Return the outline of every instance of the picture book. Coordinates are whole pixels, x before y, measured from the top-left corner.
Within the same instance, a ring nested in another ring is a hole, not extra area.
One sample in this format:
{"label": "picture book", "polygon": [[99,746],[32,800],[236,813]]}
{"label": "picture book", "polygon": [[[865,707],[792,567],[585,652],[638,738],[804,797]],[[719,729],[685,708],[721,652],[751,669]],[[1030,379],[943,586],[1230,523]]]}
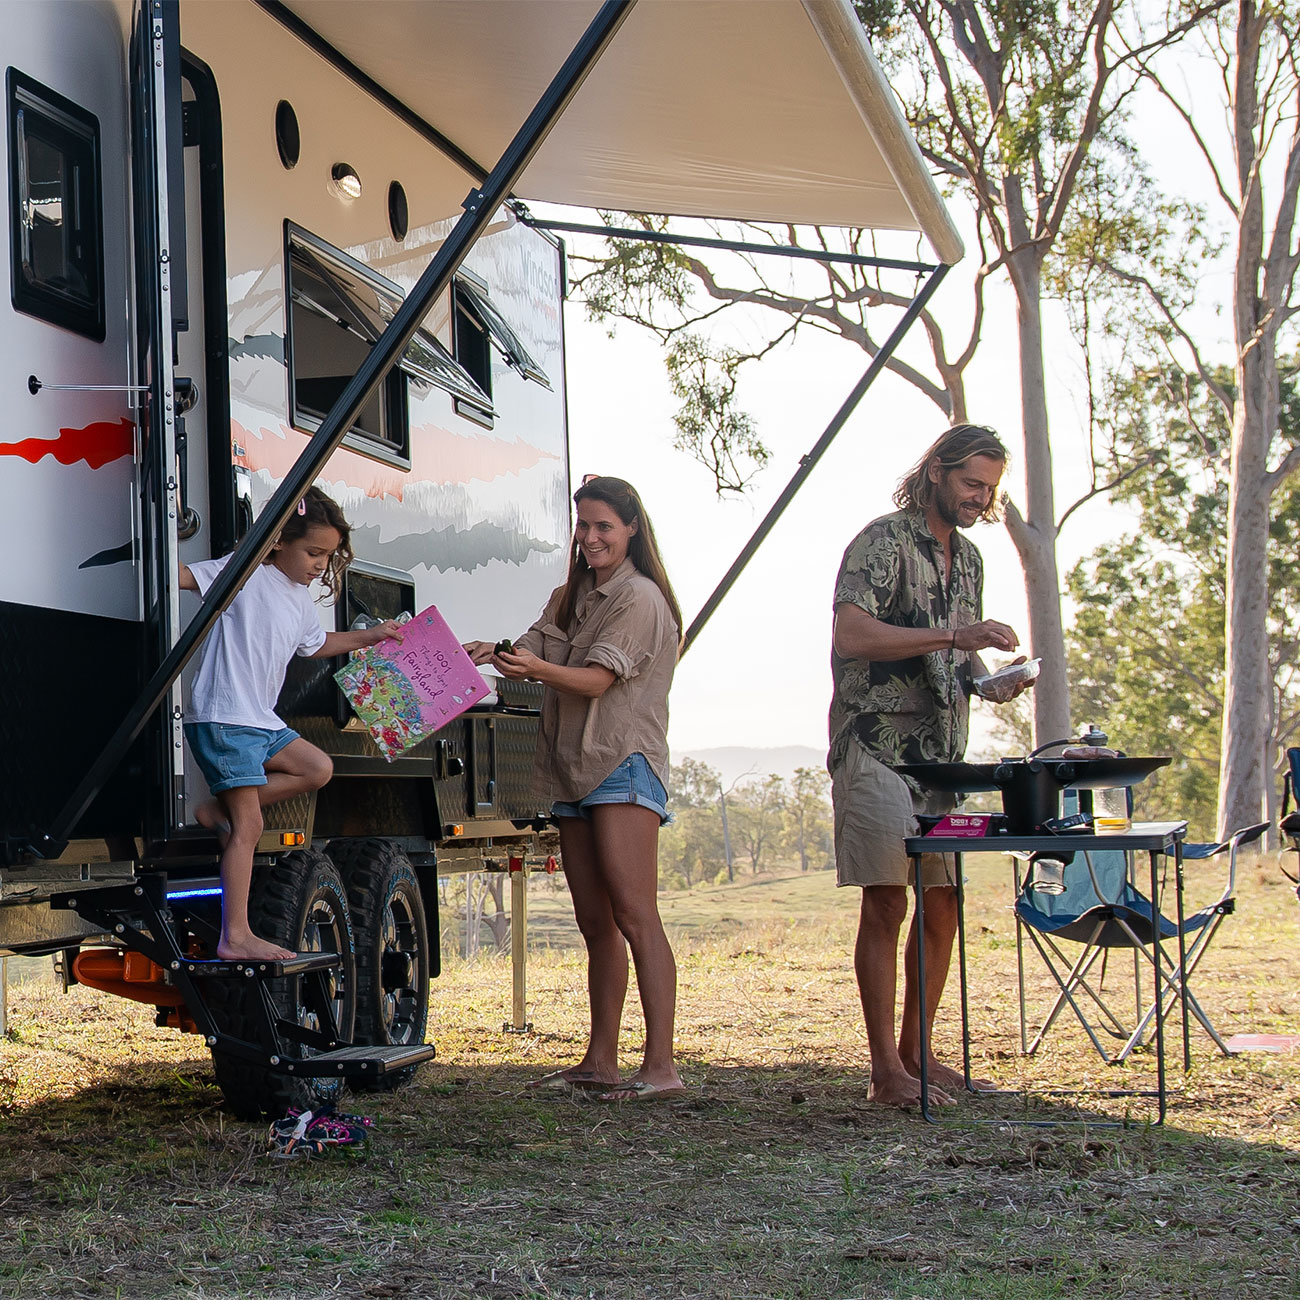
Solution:
{"label": "picture book", "polygon": [[405,623],[403,642],[390,638],[354,655],[334,677],[385,757],[391,761],[489,694],[489,688],[436,607],[431,606]]}

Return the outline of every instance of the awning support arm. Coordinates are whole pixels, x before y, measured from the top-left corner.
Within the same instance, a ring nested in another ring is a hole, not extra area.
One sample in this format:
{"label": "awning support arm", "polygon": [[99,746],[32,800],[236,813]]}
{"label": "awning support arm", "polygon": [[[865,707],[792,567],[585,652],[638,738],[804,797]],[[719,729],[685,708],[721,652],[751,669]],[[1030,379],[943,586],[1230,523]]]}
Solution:
{"label": "awning support arm", "polygon": [[856,407],[867,390],[885,367],[911,326],[923,310],[949,269],[946,265],[939,265],[933,271],[870,363],[866,371],[849,394],[813,448],[801,458],[798,469],[693,621],[685,636],[681,653],[687,652],[719,605]]}
{"label": "awning support arm", "polygon": [[163,700],[193,654],[269,548],[302,497],[387,373],[414,337],[436,298],[447,288],[457,267],[510,193],[630,11],[636,0],[606,0],[482,186],[470,192],[462,215],[385,330],[212,585],[193,619],[151,676],[125,718],[46,831],[36,836],[31,850],[43,858],[59,857],[81,818]]}
{"label": "awning support arm", "polygon": [[563,233],[588,234],[606,238],[621,238],[638,241],[715,249],[719,250],[809,260],[827,264],[844,264],[928,274],[936,269],[933,263],[876,257],[870,255],[820,250],[793,245],[769,245],[674,233],[563,222],[533,217],[523,205],[516,200],[513,206],[520,223],[535,229]]}

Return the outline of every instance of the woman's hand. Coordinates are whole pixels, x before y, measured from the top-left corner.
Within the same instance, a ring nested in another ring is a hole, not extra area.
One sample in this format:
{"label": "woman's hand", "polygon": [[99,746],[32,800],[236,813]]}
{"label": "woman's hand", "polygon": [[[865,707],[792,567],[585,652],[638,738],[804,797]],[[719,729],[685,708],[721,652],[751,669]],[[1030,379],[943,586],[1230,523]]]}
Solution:
{"label": "woman's hand", "polygon": [[490,660],[502,676],[510,680],[540,680],[540,671],[545,667],[545,662],[527,650],[515,649],[509,652],[493,653]]}
{"label": "woman's hand", "polygon": [[472,641],[461,645],[463,649],[475,665],[482,665],[492,661],[494,650],[494,643],[482,641]]}

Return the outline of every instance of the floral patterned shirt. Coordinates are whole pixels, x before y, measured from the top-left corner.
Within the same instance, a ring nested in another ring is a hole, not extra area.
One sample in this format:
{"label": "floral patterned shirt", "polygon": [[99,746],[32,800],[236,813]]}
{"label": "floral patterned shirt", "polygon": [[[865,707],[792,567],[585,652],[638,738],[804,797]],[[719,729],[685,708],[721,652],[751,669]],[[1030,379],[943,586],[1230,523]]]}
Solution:
{"label": "floral patterned shirt", "polygon": [[[843,759],[854,736],[874,758],[888,766],[918,762],[960,761],[968,739],[970,653],[945,650],[887,663],[843,658],[832,652],[833,695],[829,721],[831,745],[827,765],[832,771]],[[956,529],[952,535],[952,568],[944,583],[943,548],[919,511],[901,511],[873,521],[852,541],[845,553],[835,588],[834,605],[853,604],[878,620],[898,627],[963,627],[982,620],[983,563],[978,549]]]}

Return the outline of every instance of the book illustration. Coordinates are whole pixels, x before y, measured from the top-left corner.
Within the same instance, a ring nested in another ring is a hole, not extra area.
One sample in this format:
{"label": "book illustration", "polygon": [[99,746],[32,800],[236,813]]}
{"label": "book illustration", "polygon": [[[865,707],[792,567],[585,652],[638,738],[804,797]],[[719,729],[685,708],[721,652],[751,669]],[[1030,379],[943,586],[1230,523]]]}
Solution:
{"label": "book illustration", "polygon": [[406,622],[404,641],[386,640],[355,654],[335,675],[336,681],[388,762],[394,759],[489,694],[489,688],[436,608],[432,606]]}

